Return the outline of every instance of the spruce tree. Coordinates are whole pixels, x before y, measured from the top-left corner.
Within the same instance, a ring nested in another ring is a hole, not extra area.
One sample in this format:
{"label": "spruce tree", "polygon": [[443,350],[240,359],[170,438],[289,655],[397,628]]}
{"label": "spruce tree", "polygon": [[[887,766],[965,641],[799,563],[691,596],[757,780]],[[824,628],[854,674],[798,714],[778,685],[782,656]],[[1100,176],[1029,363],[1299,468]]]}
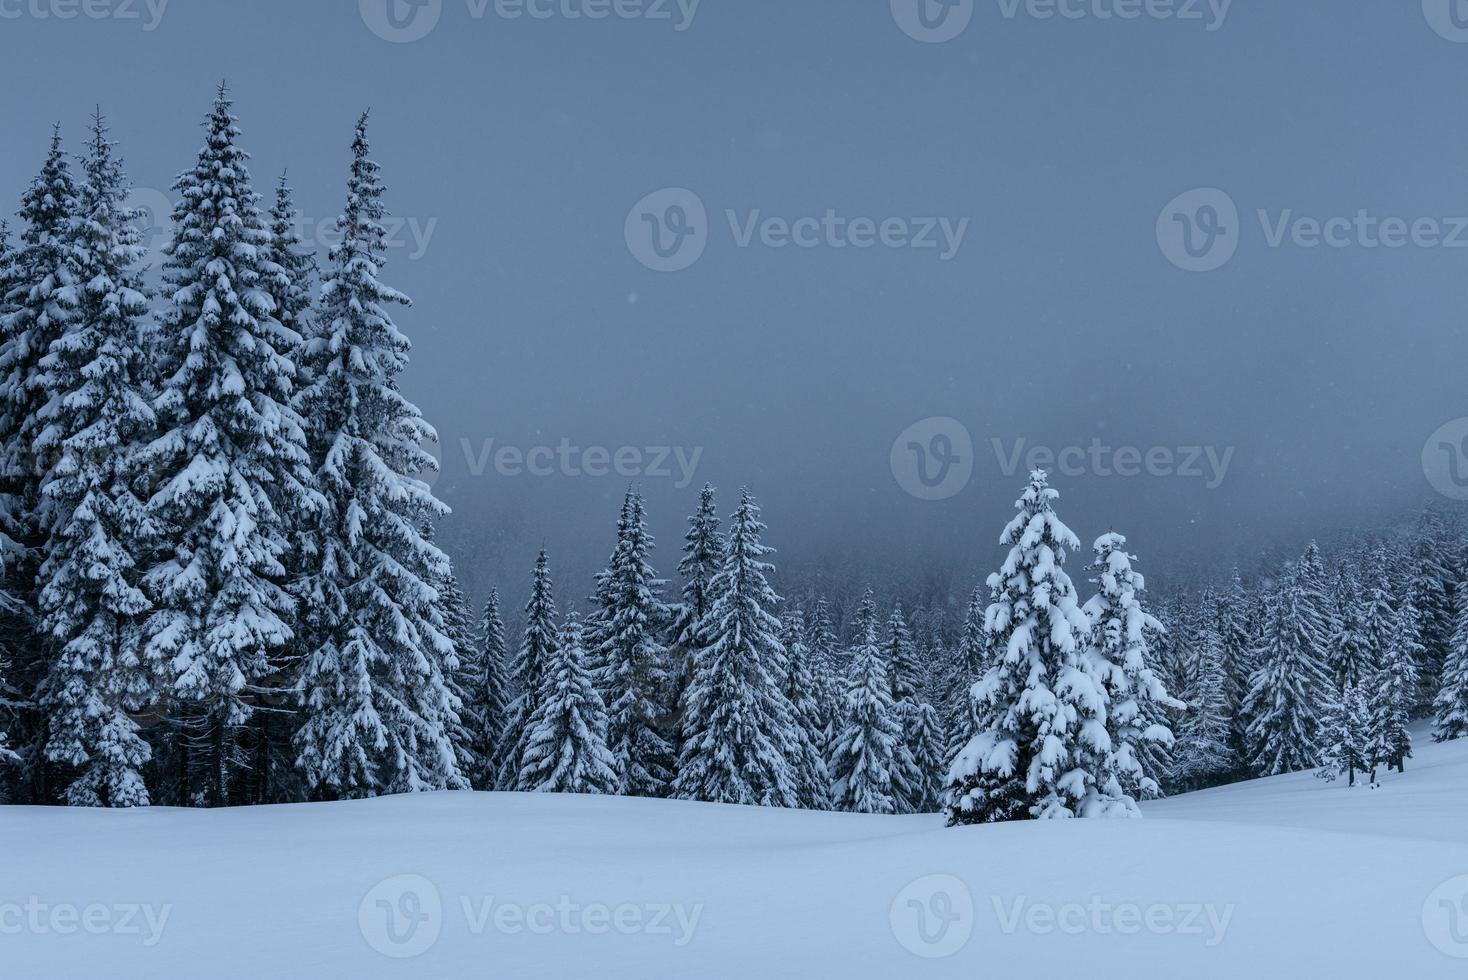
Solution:
{"label": "spruce tree", "polygon": [[698,629],[712,604],[711,583],[723,562],[722,544],[719,533],[720,521],[716,513],[716,490],[706,483],[701,492],[697,511],[688,518],[688,529],[678,571],[683,580],[681,603],[672,608],[668,634],[669,688],[666,701],[672,713],[668,720],[667,734],[676,759],[681,752],[682,709],[698,642]]}
{"label": "spruce tree", "polygon": [[558,642],[557,614],[547,552],[541,549],[534,568],[531,593],[525,608],[526,619],[523,640],[513,666],[512,674],[516,695],[507,712],[507,721],[500,743],[497,784],[503,791],[517,788],[527,745],[530,721],[539,706],[545,675]]}
{"label": "spruce tree", "polygon": [[839,645],[828,600],[823,596],[817,598],[809,621],[806,640],[813,668],[820,719],[819,728],[814,737],[829,772],[832,764],[834,746],[844,724],[844,708],[846,689],[844,673],[838,663],[837,649]]}
{"label": "spruce tree", "polygon": [[844,727],[834,746],[832,775],[834,803],[838,809],[859,813],[890,814],[899,812],[898,787],[894,781],[903,734],[892,692],[888,667],[880,646],[875,603],[872,592],[868,589],[858,610],[852,670],[848,681]]}
{"label": "spruce tree", "polygon": [[683,743],[673,794],[682,799],[769,806],[798,807],[799,794],[788,756],[792,739],[788,729],[791,712],[779,684],[786,666],[779,621],[771,611],[780,600],[766,580],[774,567],[764,559],[774,550],[762,544],[760,510],[747,487],[731,520],[724,548],[724,564],[710,584],[713,601],[702,625],[683,710]]}
{"label": "spruce tree", "polygon": [[1454,594],[1456,610],[1455,625],[1443,671],[1443,684],[1435,702],[1435,741],[1442,742],[1468,737],[1468,588],[1460,583]]}
{"label": "spruce tree", "polygon": [[1405,771],[1405,762],[1413,755],[1409,725],[1417,698],[1418,664],[1422,651],[1419,635],[1420,624],[1417,610],[1408,599],[1393,616],[1389,643],[1373,682],[1372,701],[1372,725],[1376,748],[1374,760],[1400,772]]}
{"label": "spruce tree", "polygon": [[911,810],[917,813],[933,813],[939,811],[942,805],[941,793],[943,777],[946,771],[946,754],[947,742],[939,712],[928,701],[920,701],[912,710],[907,730],[909,746],[920,781],[920,792],[914,795]]}
{"label": "spruce tree", "polygon": [[793,739],[793,750],[790,755],[801,806],[807,809],[822,810],[830,808],[830,779],[820,740],[823,722],[821,708],[817,699],[818,685],[805,635],[806,629],[804,615],[798,610],[793,610],[782,616],[782,641],[785,647],[787,667],[784,678],[783,691],[791,710],[790,721]]}
{"label": "spruce tree", "polygon": [[1273,775],[1313,768],[1317,763],[1317,744],[1320,709],[1332,687],[1319,648],[1318,624],[1306,594],[1307,581],[1302,581],[1298,569],[1293,569],[1271,606],[1259,658],[1262,664],[1253,676],[1245,707],[1251,720],[1249,732],[1253,764],[1262,775]]}
{"label": "spruce tree", "polygon": [[[152,474],[148,517],[157,524],[161,547],[144,580],[155,609],[147,622],[147,657],[173,660],[175,712],[200,760],[203,798],[213,806],[229,803],[233,780],[245,765],[237,740],[259,702],[281,693],[274,656],[292,640],[295,604],[284,586],[292,535],[316,505],[300,418],[292,407],[294,365],[288,354],[295,341],[276,320],[266,283],[280,271],[267,257],[268,243],[227,95],[221,86],[207,124],[208,134],[195,166],[178,177],[173,240],[167,245],[164,275],[168,299],[156,345],[158,435],[141,453]],[[181,795],[192,799],[185,780]]]}
{"label": "spruce tree", "polygon": [[1233,742],[1230,704],[1228,698],[1228,673],[1225,663],[1226,644],[1220,631],[1210,626],[1203,634],[1194,693],[1178,732],[1176,748],[1171,761],[1170,780],[1182,789],[1189,790],[1210,787],[1239,767]]}
{"label": "spruce tree", "polygon": [[609,723],[609,742],[623,780],[619,790],[625,795],[651,797],[666,796],[673,774],[673,747],[662,734],[668,712],[661,700],[667,689],[667,650],[659,640],[670,612],[661,597],[665,581],[659,578],[648,559],[654,543],[646,524],[641,494],[628,490],[617,549],[606,572],[602,593],[601,637],[595,656],[603,671],[599,687],[605,694]]}
{"label": "spruce tree", "polygon": [[140,587],[140,568],[150,537],[133,446],[153,435],[154,415],[143,387],[142,336],[148,301],[137,266],[142,254],[137,212],[124,206],[130,188],[100,113],[94,117],[77,204],[78,226],[71,255],[77,301],[72,320],[39,361],[38,385],[45,401],[36,414],[35,456],[50,460],[40,486],[42,529],[47,538],[37,580],[42,629],[56,650],[43,691],[43,707],[50,719],[46,758],[70,768],[66,802],[79,806],[142,806],[150,802],[142,773],[151,753],[130,713],[152,708],[167,677],[167,664],[148,656],[142,647],[141,618],[150,606]]}
{"label": "spruce tree", "polygon": [[38,804],[54,802],[46,753],[49,731],[43,686],[55,655],[50,642],[38,629],[37,575],[44,544],[40,489],[47,461],[35,455],[35,443],[43,425],[39,414],[48,397],[41,383],[41,360],[76,319],[80,292],[73,252],[78,231],[77,188],[56,126],[44,162],[24,194],[19,214],[24,223],[20,242],[5,270],[5,313],[0,325],[0,519],[4,524],[6,606],[0,613],[11,654],[10,675],[14,707],[9,736],[20,755],[20,801]]}
{"label": "spruce tree", "polygon": [[1429,715],[1442,682],[1442,675],[1455,625],[1452,595],[1453,577],[1443,545],[1446,534],[1441,516],[1436,510],[1428,509],[1423,512],[1415,529],[1410,548],[1412,574],[1406,593],[1419,617],[1418,690],[1415,695],[1414,714]]}
{"label": "spruce tree", "polygon": [[892,781],[897,813],[905,814],[918,812],[926,795],[926,777],[917,760],[915,748],[920,670],[912,637],[899,602],[889,617],[883,650],[893,704],[893,719],[899,727],[899,736],[893,760]]}
{"label": "spruce tree", "polygon": [[1089,669],[1082,639],[1089,627],[1064,566],[1067,553],[1080,547],[1076,538],[1054,513],[1053,502],[1058,496],[1042,470],[1034,472],[1000,541],[1012,549],[1000,570],[988,580],[995,601],[986,610],[986,647],[995,657],[972,691],[976,734],[954,760],[946,779],[949,825],[1024,819],[1047,819],[1083,816],[1098,796],[1098,773],[1088,769],[1104,735],[1105,693]]}
{"label": "spruce tree", "polygon": [[527,720],[526,738],[516,787],[519,791],[594,794],[615,794],[621,781],[616,758],[607,743],[608,721],[606,710],[587,665],[581,625],[574,613],[566,619],[544,665],[535,699],[536,707]]}
{"label": "spruce tree", "polygon": [[1316,774],[1330,782],[1344,774],[1350,787],[1355,785],[1357,772],[1370,773],[1370,782],[1375,783],[1375,762],[1372,757],[1372,714],[1364,683],[1351,681],[1340,694],[1331,692],[1321,727],[1321,767]]}
{"label": "spruce tree", "polygon": [[453,573],[448,559],[429,539],[432,522],[449,511],[417,475],[437,469],[436,461],[421,447],[435,432],[399,390],[398,377],[407,365],[410,343],[392,321],[388,308],[410,302],[378,279],[387,246],[379,168],[370,157],[365,113],[356,124],[346,206],[336,225],[341,240],[331,251],[332,272],[322,287],[318,329],[305,350],[310,381],[297,402],[327,449],[315,462],[315,480],[324,499],[318,526],[316,588],[328,598],[313,632],[316,642],[303,667],[304,722],[296,740],[302,767],[317,790],[349,796],[465,787],[452,739],[460,705],[447,680],[459,666],[445,611],[445,588]]}
{"label": "spruce tree", "polygon": [[510,700],[506,632],[499,608],[498,589],[490,589],[475,641],[467,656],[461,658],[460,679],[462,706],[460,715],[471,765],[465,774],[475,790],[494,790],[497,786],[496,766],[508,717]]}
{"label": "spruce tree", "polygon": [[986,668],[988,634],[985,629],[985,585],[979,584],[971,594],[961,632],[956,663],[956,672],[946,701],[946,715],[948,738],[944,753],[945,773],[960,751],[976,734],[972,712],[972,686],[982,677]]}
{"label": "spruce tree", "polygon": [[[1163,711],[1184,706],[1170,697],[1154,670],[1148,640],[1164,632],[1162,623],[1142,608],[1145,578],[1132,567],[1133,557],[1125,551],[1126,537],[1110,532],[1096,540],[1091,568],[1098,593],[1083,607],[1090,625],[1088,651],[1091,658],[1090,670],[1101,679],[1108,703],[1106,722],[1109,746],[1102,752],[1108,772],[1120,785],[1112,793],[1124,809],[1131,800],[1155,798],[1161,794],[1161,781],[1167,767],[1167,754],[1175,741]],[[1215,644],[1214,655],[1222,657],[1222,644]]]}

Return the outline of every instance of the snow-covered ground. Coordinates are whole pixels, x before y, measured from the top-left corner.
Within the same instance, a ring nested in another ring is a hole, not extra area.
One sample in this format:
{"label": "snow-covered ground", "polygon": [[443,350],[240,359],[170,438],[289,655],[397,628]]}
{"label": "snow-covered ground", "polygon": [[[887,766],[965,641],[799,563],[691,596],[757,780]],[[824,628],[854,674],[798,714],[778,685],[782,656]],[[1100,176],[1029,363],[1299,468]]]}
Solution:
{"label": "snow-covered ground", "polygon": [[1306,774],[1267,779],[1151,804],[1144,821],[1017,824],[948,831],[937,817],[890,818],[764,810],[634,799],[450,793],[362,802],[207,812],[163,809],[127,813],[0,807],[6,850],[0,861],[0,976],[20,978],[389,977],[596,978],[1055,977],[1316,978],[1463,977],[1467,970],[1468,934],[1468,843],[1468,742],[1440,746],[1420,743],[1406,776],[1391,775],[1379,791],[1326,784]]}

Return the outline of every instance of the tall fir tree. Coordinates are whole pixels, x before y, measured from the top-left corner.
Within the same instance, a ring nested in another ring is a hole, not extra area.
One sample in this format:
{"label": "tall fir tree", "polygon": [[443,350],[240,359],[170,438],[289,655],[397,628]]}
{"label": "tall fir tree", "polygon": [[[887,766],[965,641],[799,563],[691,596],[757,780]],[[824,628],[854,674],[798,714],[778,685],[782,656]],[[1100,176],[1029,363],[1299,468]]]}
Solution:
{"label": "tall fir tree", "polygon": [[1420,621],[1418,612],[1408,598],[1393,615],[1389,642],[1373,684],[1372,707],[1372,722],[1376,748],[1375,760],[1389,767],[1405,772],[1405,762],[1413,756],[1409,726],[1416,703],[1418,687],[1418,666],[1423,650],[1420,640]]}
{"label": "tall fir tree", "polygon": [[852,651],[853,661],[846,694],[845,724],[834,748],[832,774],[834,803],[838,809],[859,813],[892,814],[899,812],[899,786],[893,781],[904,736],[892,692],[888,666],[880,645],[875,600],[869,588],[859,606],[856,623],[856,643]]}
{"label": "tall fir tree", "polygon": [[1406,594],[1419,616],[1418,634],[1421,646],[1417,661],[1418,687],[1415,697],[1414,714],[1431,715],[1436,694],[1441,690],[1443,671],[1455,626],[1452,592],[1454,581],[1444,543],[1447,536],[1441,515],[1435,510],[1428,509],[1423,512],[1414,531],[1410,547],[1411,578]]}
{"label": "tall fir tree", "polygon": [[670,614],[661,596],[665,581],[658,577],[648,558],[655,543],[646,525],[642,496],[634,490],[628,490],[617,548],[604,578],[600,642],[595,656],[603,671],[599,688],[604,691],[609,723],[608,740],[622,778],[620,790],[624,795],[651,797],[666,796],[673,776],[673,747],[663,735],[669,711],[661,701],[668,688],[667,650],[659,640]]}
{"label": "tall fir tree", "polygon": [[1321,727],[1320,768],[1316,775],[1329,781],[1346,775],[1349,786],[1355,786],[1357,772],[1369,774],[1371,783],[1375,784],[1375,762],[1372,757],[1372,713],[1363,682],[1350,681],[1342,692],[1330,692]]}
{"label": "tall fir tree", "polygon": [[462,695],[461,723],[467,735],[466,743],[471,763],[465,774],[475,790],[491,790],[497,787],[496,765],[508,719],[510,699],[506,631],[500,611],[498,589],[490,589],[473,647],[468,656],[461,659],[460,680]]}
{"label": "tall fir tree", "polygon": [[[160,389],[154,402],[159,434],[141,453],[152,479],[147,516],[157,524],[162,547],[144,579],[155,608],[147,623],[147,657],[172,659],[174,710],[203,780],[199,795],[212,806],[230,802],[234,780],[247,764],[239,749],[239,736],[260,702],[281,694],[274,656],[292,640],[295,604],[286,590],[286,556],[295,531],[316,506],[302,424],[291,404],[295,366],[288,354],[297,340],[278,323],[267,283],[280,272],[268,258],[269,235],[262,222],[228,95],[221,85],[206,126],[208,135],[194,167],[177,178],[173,240],[165,246],[166,306],[155,348]],[[181,803],[194,798],[186,777],[180,780]]]}
{"label": "tall fir tree", "polygon": [[1308,579],[1302,580],[1298,569],[1293,569],[1271,606],[1263,643],[1258,655],[1262,666],[1254,673],[1244,707],[1251,719],[1249,732],[1253,764],[1262,775],[1274,775],[1313,768],[1317,763],[1317,744],[1320,708],[1332,687],[1320,649],[1319,632],[1323,625],[1314,619],[1313,608],[1307,596]]}
{"label": "tall fir tree", "polygon": [[436,434],[398,387],[411,345],[392,320],[389,308],[410,301],[379,279],[387,245],[379,167],[371,160],[365,112],[356,124],[346,206],[336,225],[341,240],[331,251],[332,273],[322,287],[319,328],[305,350],[310,382],[297,401],[326,450],[314,465],[322,497],[314,588],[324,597],[313,648],[303,667],[304,721],[296,740],[302,767],[317,791],[349,796],[465,787],[452,739],[460,706],[446,679],[457,669],[457,656],[445,617],[443,591],[452,574],[448,558],[431,541],[428,528],[448,510],[418,476],[438,468],[422,445]]}
{"label": "tall fir tree", "polygon": [[1078,549],[1080,543],[1054,512],[1053,503],[1058,496],[1044,472],[1036,470],[1016,506],[1018,513],[1000,537],[1011,550],[1001,569],[988,580],[995,601],[986,610],[987,645],[995,658],[973,689],[976,734],[954,760],[946,780],[949,825],[1024,819],[1053,819],[1086,815],[1098,796],[1098,773],[1089,767],[1105,733],[1105,693],[1089,669],[1082,639],[1089,627],[1064,564],[1068,552]]}
{"label": "tall fir tree", "polygon": [[946,702],[946,717],[948,737],[944,755],[945,771],[962,749],[976,735],[972,710],[973,702],[971,688],[982,676],[986,669],[988,635],[985,629],[985,614],[987,607],[985,596],[986,586],[981,583],[975,587],[970,597],[961,631],[955,666],[956,670]]}
{"label": "tall fir tree", "polygon": [[1444,666],[1442,687],[1435,701],[1435,740],[1439,742],[1454,740],[1468,736],[1468,588],[1460,582],[1454,593],[1455,611],[1455,625]]}
{"label": "tall fir tree", "polygon": [[1233,741],[1231,707],[1228,696],[1229,675],[1225,662],[1226,643],[1221,631],[1210,623],[1201,638],[1196,682],[1193,687],[1193,697],[1178,731],[1176,748],[1170,761],[1170,781],[1178,788],[1188,790],[1211,787],[1238,769],[1239,761]]}
{"label": "tall fir tree", "polygon": [[38,386],[44,397],[33,447],[36,457],[50,460],[40,486],[42,530],[47,539],[37,581],[41,627],[56,651],[43,690],[43,707],[50,719],[46,758],[68,768],[67,803],[79,806],[143,806],[150,801],[142,772],[151,752],[130,714],[153,708],[167,677],[167,664],[147,654],[142,643],[141,619],[151,605],[140,587],[140,569],[151,541],[133,446],[152,437],[155,418],[145,390],[142,341],[149,302],[137,266],[142,256],[137,212],[124,205],[130,188],[100,112],[94,116],[77,203],[78,226],[71,257],[77,288],[75,316],[39,361]]}
{"label": "tall fir tree", "polygon": [[669,688],[666,701],[672,712],[668,722],[667,735],[673,747],[675,760],[681,752],[682,710],[699,639],[699,624],[704,620],[712,604],[711,583],[723,562],[722,544],[719,532],[721,522],[716,513],[716,489],[706,483],[700,492],[698,509],[688,519],[688,529],[678,571],[683,580],[680,603],[672,609],[668,634]]}
{"label": "tall fir tree", "polygon": [[792,740],[788,728],[791,711],[779,684],[786,667],[779,622],[772,611],[780,600],[766,579],[774,567],[764,559],[774,551],[760,541],[765,527],[752,493],[746,488],[730,521],[722,567],[709,586],[714,599],[702,626],[683,712],[683,745],[673,791],[678,798],[750,805],[798,807],[799,794],[788,756]]}
{"label": "tall fir tree", "polygon": [[942,809],[942,783],[946,770],[946,756],[947,741],[940,714],[929,701],[921,701],[914,706],[907,732],[909,745],[920,780],[920,792],[914,795],[911,810],[918,813],[934,813]]}
{"label": "tall fir tree", "polygon": [[607,742],[608,715],[586,662],[587,658],[580,621],[573,613],[566,620],[541,674],[535,709],[527,721],[525,746],[517,782],[519,791],[594,794],[615,794],[622,780],[616,759]]}
{"label": "tall fir tree", "polygon": [[823,715],[818,699],[819,684],[805,637],[806,627],[803,612],[792,609],[782,617],[782,641],[785,647],[787,667],[784,678],[783,691],[790,706],[793,743],[790,760],[795,776],[800,803],[805,809],[822,810],[830,808],[830,779],[820,739],[823,727]]}
{"label": "tall fir tree", "polygon": [[899,728],[899,736],[894,757],[891,777],[897,812],[904,814],[918,812],[927,794],[925,774],[917,761],[915,747],[918,707],[918,686],[921,674],[911,633],[899,602],[894,608],[888,620],[883,649],[893,706],[892,716]]}
{"label": "tall fir tree", "polygon": [[[1123,809],[1136,800],[1157,798],[1174,739],[1165,715],[1166,709],[1184,707],[1170,696],[1154,669],[1148,641],[1164,632],[1161,622],[1142,608],[1146,579],[1131,566],[1135,558],[1126,551],[1126,537],[1113,532],[1096,539],[1092,570],[1098,593],[1083,606],[1089,625],[1090,669],[1101,679],[1108,703],[1106,722],[1109,744],[1103,753],[1110,776],[1119,784],[1108,791]],[[1220,642],[1213,652],[1221,659],[1223,652]]]}
{"label": "tall fir tree", "polygon": [[20,758],[18,800],[38,804],[53,802],[56,793],[45,751],[51,737],[43,687],[54,656],[52,645],[38,628],[37,576],[44,546],[40,489],[47,461],[34,455],[35,441],[42,427],[40,412],[48,397],[41,383],[41,360],[77,318],[80,292],[73,252],[78,229],[76,186],[57,126],[53,130],[45,160],[23,196],[19,216],[24,223],[19,244],[5,270],[5,312],[0,324],[0,511],[6,556],[4,593],[7,600],[0,619],[11,652],[10,683],[14,691],[10,736]]}
{"label": "tall fir tree", "polygon": [[514,790],[518,785],[529,734],[530,721],[539,705],[546,672],[557,647],[559,633],[556,608],[547,552],[543,548],[538,555],[533,573],[531,594],[525,607],[525,629],[522,643],[513,665],[512,677],[517,694],[507,711],[507,721],[500,743],[497,783],[502,790]]}

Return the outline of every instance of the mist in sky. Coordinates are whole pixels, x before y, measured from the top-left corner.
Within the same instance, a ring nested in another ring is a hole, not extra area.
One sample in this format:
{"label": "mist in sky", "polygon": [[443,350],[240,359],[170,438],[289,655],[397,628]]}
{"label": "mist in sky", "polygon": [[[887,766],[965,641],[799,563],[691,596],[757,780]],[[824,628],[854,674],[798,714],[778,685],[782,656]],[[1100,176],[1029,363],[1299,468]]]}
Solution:
{"label": "mist in sky", "polygon": [[415,299],[395,320],[416,346],[402,387],[439,429],[443,471],[434,488],[455,510],[438,531],[476,601],[492,583],[518,602],[537,548],[549,548],[567,601],[589,594],[630,483],[644,491],[664,576],[673,576],[685,521],[705,481],[720,487],[723,514],[746,483],[758,495],[784,577],[950,582],[961,596],[1002,558],[996,541],[1031,464],[1051,469],[1061,516],[1085,542],[1112,528],[1126,533],[1154,582],[1216,572],[1265,550],[1454,495],[1467,425],[1464,322],[1468,304],[1468,128],[1459,109],[1468,79],[1468,31],[1443,4],[1254,0],[1138,4],[1120,0],[820,0],[522,0],[257,0],[241,5],[179,0],[0,0],[0,75],[7,93],[0,194],[13,212],[57,121],[74,150],[95,104],[106,112],[143,206],[164,215],[174,175],[193,162],[216,85],[227,79],[260,192],[288,170],[307,238],[324,255],[343,199],[353,121],[370,106],[374,154],[383,167],[396,242],[382,278]]}

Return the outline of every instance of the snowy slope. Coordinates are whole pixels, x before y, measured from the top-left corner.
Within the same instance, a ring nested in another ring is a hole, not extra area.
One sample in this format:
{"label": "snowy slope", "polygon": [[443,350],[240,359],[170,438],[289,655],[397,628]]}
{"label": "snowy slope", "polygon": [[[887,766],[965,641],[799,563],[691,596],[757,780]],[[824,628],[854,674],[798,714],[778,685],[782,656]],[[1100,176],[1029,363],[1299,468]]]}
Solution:
{"label": "snowy slope", "polygon": [[1439,900],[1468,897],[1468,880],[1432,893],[1468,868],[1468,754],[1467,743],[1420,746],[1415,766],[1375,791],[1327,785],[1305,774],[1267,779],[1149,805],[1145,821],[1013,825],[947,830],[936,817],[888,818],[762,810],[660,801],[484,794],[444,794],[353,803],[208,812],[161,809],[134,812],[0,808],[7,853],[0,860],[0,975],[7,977],[438,977],[575,978],[990,977],[1447,978],[1468,975],[1468,940],[1468,913],[1453,924]]}

